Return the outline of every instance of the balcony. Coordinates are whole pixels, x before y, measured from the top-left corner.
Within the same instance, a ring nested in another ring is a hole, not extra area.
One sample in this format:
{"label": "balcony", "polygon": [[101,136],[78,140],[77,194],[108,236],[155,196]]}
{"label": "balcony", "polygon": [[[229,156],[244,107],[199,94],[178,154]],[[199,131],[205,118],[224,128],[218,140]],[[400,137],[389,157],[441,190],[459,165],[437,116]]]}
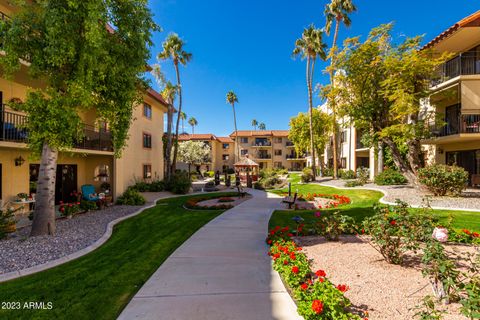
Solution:
{"label": "balcony", "polygon": [[442,137],[459,134],[480,133],[480,114],[475,114],[467,115],[463,114],[456,118],[445,120],[446,124],[443,126],[438,126],[432,125],[430,126],[432,134],[436,137]]}
{"label": "balcony", "polygon": [[287,141],[286,143],[286,147],[294,147],[294,143],[290,141]]}
{"label": "balcony", "polygon": [[265,160],[272,159],[272,155],[270,154],[264,154],[260,153],[262,154],[256,154],[255,158],[258,159]]}
{"label": "balcony", "polygon": [[[19,143],[28,143],[28,132],[25,126],[27,123],[27,118],[25,115],[14,112],[2,110],[0,114],[0,141],[3,141]],[[84,137],[75,143],[74,148],[90,150],[106,151],[111,152],[113,151],[113,147],[111,133],[108,131],[103,129],[99,130],[92,126],[84,124]]]}
{"label": "balcony", "polygon": [[273,144],[269,141],[258,141],[260,142],[256,142],[251,145],[253,147],[271,147],[272,145]]}
{"label": "balcony", "polygon": [[286,157],[287,160],[304,160],[306,156],[305,154],[303,155],[291,154],[287,154]]}
{"label": "balcony", "polygon": [[444,82],[459,76],[464,75],[475,75],[480,74],[480,59],[477,57],[475,52],[464,52],[443,64],[439,66],[437,75],[431,82],[432,87],[436,86]]}

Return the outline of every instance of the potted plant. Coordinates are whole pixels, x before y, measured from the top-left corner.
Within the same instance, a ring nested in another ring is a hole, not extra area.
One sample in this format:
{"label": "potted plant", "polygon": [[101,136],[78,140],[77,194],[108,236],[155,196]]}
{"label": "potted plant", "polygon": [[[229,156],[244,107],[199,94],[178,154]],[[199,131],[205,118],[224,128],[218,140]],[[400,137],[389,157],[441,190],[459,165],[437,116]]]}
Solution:
{"label": "potted plant", "polygon": [[17,196],[18,201],[25,202],[26,202],[28,198],[28,194],[24,193],[18,193]]}
{"label": "potted plant", "polygon": [[111,185],[107,182],[103,182],[100,186],[101,189],[103,193],[108,194],[109,194]]}

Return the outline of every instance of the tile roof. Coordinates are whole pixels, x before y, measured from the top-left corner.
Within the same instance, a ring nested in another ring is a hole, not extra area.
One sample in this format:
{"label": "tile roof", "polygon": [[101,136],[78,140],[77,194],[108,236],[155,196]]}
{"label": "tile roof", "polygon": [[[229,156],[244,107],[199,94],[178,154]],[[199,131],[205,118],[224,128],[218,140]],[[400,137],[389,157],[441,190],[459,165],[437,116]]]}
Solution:
{"label": "tile roof", "polygon": [[440,42],[454,33],[461,28],[469,27],[480,26],[480,10],[463,19],[453,25],[444,31],[436,37],[422,47],[422,50],[429,48],[431,48]]}
{"label": "tile roof", "polygon": [[[263,136],[284,137],[288,137],[289,130],[257,130],[256,131],[250,130],[238,130],[238,136],[243,137]],[[235,131],[230,134],[230,138],[235,136]]]}
{"label": "tile roof", "polygon": [[213,134],[209,133],[207,134],[181,134],[180,133],[178,141],[200,140],[204,141],[207,140],[216,140],[216,138]]}
{"label": "tile roof", "polygon": [[219,142],[224,143],[233,143],[234,141],[229,137],[216,137]]}
{"label": "tile roof", "polygon": [[160,93],[155,90],[151,88],[148,88],[147,90],[147,94],[151,97],[165,106],[167,106],[167,104]]}

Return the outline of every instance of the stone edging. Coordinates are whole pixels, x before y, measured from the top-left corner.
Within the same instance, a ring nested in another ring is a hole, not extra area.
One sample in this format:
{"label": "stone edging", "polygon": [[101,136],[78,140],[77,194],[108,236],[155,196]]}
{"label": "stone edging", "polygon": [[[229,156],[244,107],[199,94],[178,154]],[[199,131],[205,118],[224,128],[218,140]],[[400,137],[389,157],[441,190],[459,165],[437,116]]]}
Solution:
{"label": "stone edging", "polygon": [[43,271],[76,259],[85,255],[95,250],[104,244],[111,236],[113,231],[113,227],[120,222],[140,214],[141,213],[146,210],[156,206],[157,201],[170,198],[179,197],[176,195],[168,197],[162,197],[155,199],[151,205],[141,207],[140,209],[133,213],[123,217],[118,218],[109,222],[103,235],[92,244],[78,251],[60,258],[48,262],[24,269],[10,272],[0,275],[0,283]]}
{"label": "stone edging", "polygon": [[[355,188],[349,187],[341,187],[329,185],[317,182],[316,184],[318,184],[325,187],[330,187],[338,189],[349,190],[368,190],[382,192],[383,196],[379,201],[380,203],[388,205],[396,205],[396,203],[387,201],[383,199],[388,195],[388,192],[379,188],[369,187],[353,187]],[[468,212],[480,212],[480,209],[457,208],[453,207],[452,207],[431,206],[432,209],[437,210],[463,211]],[[422,208],[422,206],[420,205],[412,205],[408,204],[413,208]]]}

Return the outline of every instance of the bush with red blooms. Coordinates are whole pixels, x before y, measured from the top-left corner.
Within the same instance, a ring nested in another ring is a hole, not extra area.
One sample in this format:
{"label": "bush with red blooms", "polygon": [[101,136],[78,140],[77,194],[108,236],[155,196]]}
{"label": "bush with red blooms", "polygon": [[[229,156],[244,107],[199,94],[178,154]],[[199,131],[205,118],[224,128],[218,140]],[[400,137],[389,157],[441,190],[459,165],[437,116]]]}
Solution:
{"label": "bush with red blooms", "polygon": [[[324,209],[335,208],[341,205],[347,204],[351,204],[351,199],[345,195],[331,194],[309,193],[305,194],[298,194],[298,199],[301,201],[314,201],[316,197],[317,198],[331,199],[332,201],[320,209]],[[283,193],[284,196],[288,195],[287,193]]]}
{"label": "bush with red blooms", "polygon": [[287,228],[278,227],[271,230],[267,242],[271,241],[271,246],[268,254],[272,258],[274,269],[281,275],[285,282],[290,288],[297,303],[299,314],[307,320],[328,319],[338,319],[342,320],[353,319],[362,319],[359,315],[353,314],[346,310],[350,305],[350,301],[344,296],[344,292],[348,290],[348,286],[342,284],[337,286],[331,283],[326,277],[326,272],[323,270],[311,271],[307,256],[302,252],[302,248],[297,246],[290,238]]}
{"label": "bush with red blooms", "polygon": [[72,217],[77,213],[80,211],[80,202],[64,203],[61,200],[60,203],[59,210],[62,216],[68,217]]}
{"label": "bush with red blooms", "polygon": [[449,240],[450,241],[462,243],[476,244],[480,244],[480,233],[468,230],[469,229],[464,229],[460,231],[457,231],[452,228],[449,228],[448,234]]}
{"label": "bush with red blooms", "polygon": [[[229,204],[221,204],[205,206],[197,204],[200,202],[213,199],[212,197],[195,197],[190,199],[185,202],[185,207],[189,209],[200,210],[213,210],[226,209],[230,209],[234,207],[233,205]],[[222,199],[226,198],[227,197],[223,197],[219,199]],[[222,202],[226,202],[228,201],[224,201]],[[220,200],[218,201],[221,202]]]}
{"label": "bush with red blooms", "polygon": [[355,226],[355,222],[353,218],[349,216],[345,215],[341,215],[337,210],[336,212],[315,215],[317,218],[315,223],[314,228],[317,234],[324,236],[328,241],[338,241],[340,234],[350,233],[354,232]]}

